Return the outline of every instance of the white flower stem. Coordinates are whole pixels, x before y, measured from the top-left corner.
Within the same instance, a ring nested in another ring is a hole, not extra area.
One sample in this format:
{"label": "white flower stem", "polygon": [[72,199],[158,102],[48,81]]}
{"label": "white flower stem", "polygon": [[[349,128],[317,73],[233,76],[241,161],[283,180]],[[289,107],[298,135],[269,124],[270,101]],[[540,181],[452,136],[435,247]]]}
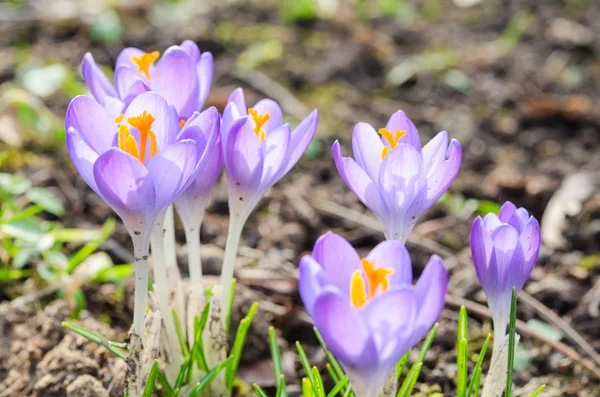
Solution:
{"label": "white flower stem", "polygon": [[228,329],[227,320],[231,309],[229,303],[231,292],[231,285],[233,278],[237,253],[239,246],[242,231],[248,216],[244,213],[233,214],[234,211],[230,211],[230,215],[229,226],[225,249],[221,275],[220,288],[221,292],[220,305],[221,305],[222,321],[226,329]]}
{"label": "white flower stem", "polygon": [[134,314],[132,330],[134,334],[141,336],[144,330],[144,321],[148,300],[148,257],[149,249],[147,239],[135,237],[133,239],[134,253],[135,281],[134,304]]}
{"label": "white flower stem", "polygon": [[174,218],[174,214],[173,205],[168,207],[165,213],[164,226],[164,256],[167,267],[173,266],[177,266],[176,245],[175,235]]}
{"label": "white flower stem", "polygon": [[191,285],[191,298],[200,298],[204,294],[203,275],[200,248],[200,224],[196,225],[190,225],[185,220],[183,221],[187,245],[188,263]]}

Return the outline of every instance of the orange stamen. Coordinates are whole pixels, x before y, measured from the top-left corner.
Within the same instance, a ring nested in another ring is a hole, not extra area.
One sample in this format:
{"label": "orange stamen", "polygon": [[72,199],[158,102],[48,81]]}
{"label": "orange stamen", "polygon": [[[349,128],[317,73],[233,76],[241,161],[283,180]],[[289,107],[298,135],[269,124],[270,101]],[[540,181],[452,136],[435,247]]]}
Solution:
{"label": "orange stamen", "polygon": [[151,131],[149,131],[150,143],[150,158],[154,157],[156,155],[157,149],[156,135]]}
{"label": "orange stamen", "polygon": [[398,129],[395,133],[392,132],[386,128],[379,128],[378,133],[388,142],[389,146],[385,146],[382,150],[382,160],[388,155],[390,150],[392,150],[398,146],[400,140],[403,136],[407,134],[407,131]]}
{"label": "orange stamen", "polygon": [[[155,135],[151,130],[152,125],[155,120],[155,118],[149,113],[145,111],[139,116],[135,117],[130,117],[126,120],[130,125],[138,130],[140,135],[140,156],[137,158],[144,164],[146,151],[147,139],[150,134]],[[153,156],[152,149],[151,151],[151,157]]]}
{"label": "orange stamen", "polygon": [[139,154],[136,140],[135,139],[132,135],[128,135],[126,139],[125,146],[125,151],[134,157],[138,158],[139,160]]}
{"label": "orange stamen", "polygon": [[114,122],[117,123],[121,123],[124,117],[124,114],[119,115],[117,118],[115,118]]}
{"label": "orange stamen", "polygon": [[154,52],[142,54],[140,57],[132,57],[132,61],[138,66],[138,72],[145,75],[145,77],[150,81],[150,74],[149,69],[152,64],[157,60],[160,54],[158,51],[154,51]]}
{"label": "orange stamen", "polygon": [[186,120],[182,118],[182,119],[179,120],[179,126],[181,130],[185,125],[186,123]]}
{"label": "orange stamen", "polygon": [[267,112],[263,114],[258,114],[255,108],[248,108],[248,112],[255,124],[253,128],[256,135],[262,143],[266,137],[266,133],[263,127],[270,118],[270,114]]}
{"label": "orange stamen", "polygon": [[350,285],[350,297],[351,303],[355,308],[360,309],[378,294],[386,291],[389,289],[389,281],[388,276],[394,273],[394,269],[390,268],[375,268],[374,261],[370,261],[364,258],[361,261],[362,270],[357,270],[353,273]]}

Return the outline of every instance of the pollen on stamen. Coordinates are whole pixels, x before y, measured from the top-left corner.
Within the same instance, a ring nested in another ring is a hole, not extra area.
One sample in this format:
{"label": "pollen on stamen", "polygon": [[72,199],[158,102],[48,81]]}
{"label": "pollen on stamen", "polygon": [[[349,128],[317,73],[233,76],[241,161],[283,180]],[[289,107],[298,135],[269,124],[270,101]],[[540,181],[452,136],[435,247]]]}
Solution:
{"label": "pollen on stamen", "polygon": [[367,300],[367,296],[365,290],[365,281],[360,270],[356,270],[352,275],[350,289],[350,298],[352,306],[358,309],[362,308],[366,304]]}
{"label": "pollen on stamen", "polygon": [[121,123],[124,117],[124,114],[120,114],[119,116],[115,118],[114,122],[117,123]]}
{"label": "pollen on stamen", "polygon": [[157,60],[160,54],[158,51],[154,51],[154,52],[142,54],[140,57],[131,57],[132,61],[138,66],[138,72],[142,74],[150,81],[150,74],[149,70],[151,65]]}
{"label": "pollen on stamen", "polygon": [[400,140],[403,136],[407,134],[407,131],[398,129],[394,133],[386,128],[381,128],[377,131],[388,144],[390,146],[384,146],[382,153],[382,161],[389,153],[389,151],[395,149],[398,145]]}
{"label": "pollen on stamen", "polygon": [[256,135],[262,143],[266,137],[266,133],[263,127],[267,122],[270,118],[270,114],[267,112],[263,114],[259,114],[257,110],[253,108],[248,108],[248,112],[254,122],[255,126],[253,128]]}

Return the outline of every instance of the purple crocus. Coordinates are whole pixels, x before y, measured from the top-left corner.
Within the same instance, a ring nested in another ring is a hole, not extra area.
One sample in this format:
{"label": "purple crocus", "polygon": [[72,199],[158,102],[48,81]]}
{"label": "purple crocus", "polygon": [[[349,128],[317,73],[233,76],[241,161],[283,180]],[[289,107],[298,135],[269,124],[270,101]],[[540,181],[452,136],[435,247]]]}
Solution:
{"label": "purple crocus", "polygon": [[279,105],[274,100],[264,99],[255,104],[252,108],[247,108],[242,89],[238,88],[230,96],[223,114],[221,129],[221,142],[229,190],[230,223],[221,279],[222,306],[225,320],[227,316],[231,280],[233,276],[235,258],[242,230],[247,219],[267,190],[282,178],[298,161],[307,148],[315,134],[318,121],[317,110],[312,111],[293,131],[288,124],[282,124],[282,112]]}
{"label": "purple crocus", "polygon": [[457,175],[462,160],[462,147],[458,141],[452,140],[448,146],[448,135],[446,131],[440,132],[422,148],[417,129],[403,111],[398,111],[390,117],[386,127],[377,131],[368,123],[358,123],[354,129],[352,140],[354,159],[342,156],[339,141],[334,143],[333,150],[336,166],[343,180],[364,205],[373,211],[383,224],[386,238],[405,242],[421,214],[434,204],[449,187]]}
{"label": "purple crocus", "polygon": [[[123,221],[134,242],[136,264],[146,267],[151,231],[157,221],[167,208],[191,182],[207,161],[214,146],[216,134],[208,139],[199,134],[185,128],[180,131],[177,114],[173,106],[156,93],[148,92],[135,97],[126,109],[120,122],[115,122],[104,108],[90,96],[79,96],[73,99],[68,108],[65,121],[68,152],[75,166],[88,185],[105,201],[111,206]],[[139,332],[143,326],[143,315],[146,306],[144,297],[143,307],[141,316],[134,316],[134,330]]]}
{"label": "purple crocus", "polygon": [[403,244],[394,240],[382,242],[362,259],[349,243],[339,235],[329,232],[318,239],[311,255],[303,257],[300,263],[299,288],[304,305],[328,347],[340,362],[348,376],[356,397],[377,396],[400,358],[424,337],[437,320],[444,306],[448,279],[442,260],[436,255],[432,256],[416,285],[412,287],[412,270],[410,257]]}
{"label": "purple crocus", "polygon": [[512,288],[516,287],[517,293],[521,291],[535,264],[539,253],[541,240],[539,223],[535,218],[529,215],[526,209],[517,207],[510,202],[506,202],[502,207],[498,216],[492,213],[486,215],[483,219],[479,216],[473,223],[470,236],[471,242],[471,250],[477,276],[487,297],[489,306],[492,312],[495,332],[494,344],[496,348],[502,343],[510,313]]}
{"label": "purple crocus", "polygon": [[207,98],[212,83],[214,63],[212,54],[208,52],[201,53],[196,44],[190,40],[186,40],[179,46],[172,46],[167,49],[156,65],[153,64],[160,56],[158,51],[146,53],[136,48],[125,48],[117,58],[114,76],[114,86],[94,61],[93,56],[88,52],[84,57],[82,63],[82,73],[87,86],[94,98],[105,108],[112,119],[118,118],[131,100],[141,93],[148,91],[154,91],[162,96],[170,103],[174,105],[180,120],[180,127],[196,111],[200,111]]}

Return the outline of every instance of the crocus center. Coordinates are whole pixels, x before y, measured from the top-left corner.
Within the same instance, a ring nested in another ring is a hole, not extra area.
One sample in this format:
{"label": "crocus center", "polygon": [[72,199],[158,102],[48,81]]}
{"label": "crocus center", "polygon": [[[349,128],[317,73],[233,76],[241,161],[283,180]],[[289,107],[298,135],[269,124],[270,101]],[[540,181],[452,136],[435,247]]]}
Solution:
{"label": "crocus center", "polygon": [[362,270],[356,270],[352,275],[350,289],[350,295],[351,303],[355,308],[360,309],[376,296],[377,292],[386,292],[389,288],[389,276],[394,273],[394,269],[390,268],[385,268],[375,267],[374,261],[370,261],[364,258],[361,261]]}
{"label": "crocus center", "polygon": [[249,108],[248,111],[254,123],[254,127],[253,128],[256,135],[262,143],[266,137],[266,133],[263,127],[270,118],[270,114],[267,112],[263,114],[259,114],[255,108]]}
{"label": "crocus center", "polygon": [[179,126],[181,130],[185,125],[186,123],[186,119],[182,118],[179,121]]}
{"label": "crocus center", "polygon": [[140,57],[132,57],[132,61],[138,66],[138,72],[144,75],[150,81],[150,73],[149,69],[152,64],[157,60],[160,54],[158,51],[154,51],[154,52],[142,54]]}
{"label": "crocus center", "polygon": [[381,128],[377,131],[387,142],[389,146],[384,146],[382,150],[382,161],[386,157],[390,150],[395,149],[398,145],[399,141],[403,136],[407,134],[407,131],[398,129],[395,133],[391,131],[386,128]]}
{"label": "crocus center", "polygon": [[153,123],[156,119],[149,113],[145,111],[139,116],[135,117],[128,117],[127,122],[139,131],[139,148],[134,137],[130,132],[129,127],[122,123],[119,128],[119,148],[133,156],[143,163],[145,162],[146,154],[146,148],[149,137],[150,139],[150,159],[156,154],[157,150],[156,136],[151,129]]}

